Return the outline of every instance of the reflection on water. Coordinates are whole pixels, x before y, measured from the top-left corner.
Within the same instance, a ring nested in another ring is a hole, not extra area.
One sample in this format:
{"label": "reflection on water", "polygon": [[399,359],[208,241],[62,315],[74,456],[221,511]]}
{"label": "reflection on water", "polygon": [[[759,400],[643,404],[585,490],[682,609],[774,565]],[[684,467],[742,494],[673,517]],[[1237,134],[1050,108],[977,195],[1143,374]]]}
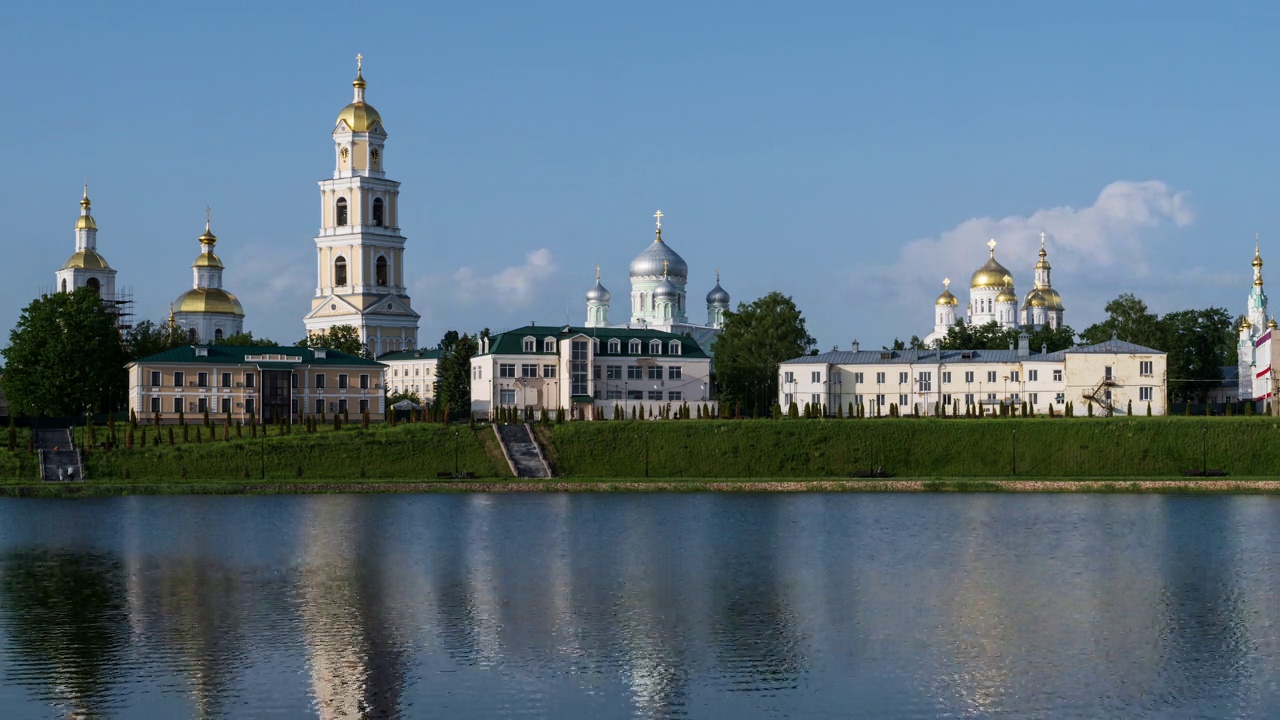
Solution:
{"label": "reflection on water", "polygon": [[0,501],[0,717],[563,717],[567,718],[790,717],[1260,717],[1280,715],[1277,580],[1280,500],[1265,497],[905,495],[463,495],[222,498],[130,498],[77,501]]}

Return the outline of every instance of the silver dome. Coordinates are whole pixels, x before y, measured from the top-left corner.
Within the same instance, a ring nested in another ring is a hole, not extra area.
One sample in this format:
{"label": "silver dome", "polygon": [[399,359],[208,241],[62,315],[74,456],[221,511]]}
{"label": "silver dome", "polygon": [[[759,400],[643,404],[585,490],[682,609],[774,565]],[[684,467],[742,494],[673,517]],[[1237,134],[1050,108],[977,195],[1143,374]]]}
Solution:
{"label": "silver dome", "polygon": [[629,266],[631,278],[644,277],[660,277],[666,274],[672,277],[681,278],[688,278],[688,267],[685,261],[663,241],[660,233],[651,245],[633,259]]}
{"label": "silver dome", "polygon": [[718,281],[714,288],[706,295],[706,303],[709,305],[719,305],[728,306],[730,303],[730,295],[720,285]]}
{"label": "silver dome", "polygon": [[664,277],[659,284],[653,291],[653,298],[656,300],[665,299],[676,300],[679,296],[679,290],[671,281],[669,277]]}
{"label": "silver dome", "polygon": [[611,298],[611,294],[601,283],[598,278],[596,285],[586,293],[586,300],[589,302],[595,302],[608,303]]}

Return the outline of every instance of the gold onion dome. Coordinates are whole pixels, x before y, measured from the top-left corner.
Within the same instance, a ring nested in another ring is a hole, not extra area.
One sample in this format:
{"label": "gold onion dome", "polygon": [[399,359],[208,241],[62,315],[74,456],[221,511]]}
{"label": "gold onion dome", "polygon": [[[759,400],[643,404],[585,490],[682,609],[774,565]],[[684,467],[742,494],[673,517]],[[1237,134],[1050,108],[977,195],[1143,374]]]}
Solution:
{"label": "gold onion dome", "polygon": [[90,213],[91,202],[87,194],[87,184],[84,190],[84,194],[80,203],[82,211],[76,222],[75,229],[80,230],[97,230],[96,223]]}
{"label": "gold onion dome", "polygon": [[1029,304],[1032,294],[1036,293],[1042,296],[1045,301],[1045,305],[1048,309],[1060,311],[1064,309],[1060,293],[1055,289],[1048,287],[1043,288],[1035,287],[1024,296],[1024,304]]}
{"label": "gold onion dome", "polygon": [[63,265],[61,269],[105,270],[110,268],[103,257],[93,250],[76,251]]}
{"label": "gold onion dome", "polygon": [[981,289],[986,288],[990,289],[1012,287],[1012,279],[1009,270],[995,260],[994,255],[995,240],[991,240],[988,244],[990,251],[990,256],[987,262],[974,273],[971,280],[971,289]]}
{"label": "gold onion dome", "polygon": [[1047,307],[1047,302],[1044,296],[1040,292],[1033,290],[1029,296],[1027,301],[1027,305],[1034,308],[1042,308]]}
{"label": "gold onion dome", "polygon": [[1276,320],[1273,316],[1269,321],[1267,325],[1268,329],[1277,329],[1280,325],[1278,325]]}
{"label": "gold onion dome", "polygon": [[376,126],[381,124],[380,114],[369,104],[364,101],[364,93],[366,86],[366,82],[363,78],[360,63],[361,57],[357,55],[358,63],[358,69],[356,77],[352,84],[355,90],[353,102],[344,107],[340,113],[337,120],[339,124],[345,124],[351,132],[360,133],[371,132]]}
{"label": "gold onion dome", "polygon": [[179,313],[216,313],[229,314],[243,317],[245,313],[241,304],[235,296],[221,289],[215,288],[196,288],[183,293],[174,303],[172,310]]}
{"label": "gold onion dome", "polygon": [[1247,330],[1252,329],[1252,323],[1246,318],[1244,318],[1240,325],[1241,330]]}
{"label": "gold onion dome", "polygon": [[1016,295],[1013,294],[1007,286],[997,295],[996,300],[997,303],[1016,303],[1017,301]]}
{"label": "gold onion dome", "polygon": [[958,300],[954,294],[950,293],[949,288],[949,279],[944,280],[944,292],[937,297],[936,304],[938,306],[958,306]]}

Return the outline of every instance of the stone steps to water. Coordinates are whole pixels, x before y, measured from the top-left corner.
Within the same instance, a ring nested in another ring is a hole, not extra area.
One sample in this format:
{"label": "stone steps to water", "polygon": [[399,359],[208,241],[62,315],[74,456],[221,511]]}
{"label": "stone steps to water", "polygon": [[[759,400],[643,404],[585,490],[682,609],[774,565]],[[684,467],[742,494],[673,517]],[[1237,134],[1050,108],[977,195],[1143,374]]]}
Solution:
{"label": "stone steps to water", "polygon": [[526,423],[517,425],[495,425],[495,431],[507,459],[515,475],[520,478],[550,478],[551,474],[533,435],[531,428]]}
{"label": "stone steps to water", "polygon": [[33,442],[40,458],[41,479],[45,481],[78,481],[84,479],[83,465],[80,450],[75,447],[72,432],[68,427],[55,429],[37,429],[33,431]]}

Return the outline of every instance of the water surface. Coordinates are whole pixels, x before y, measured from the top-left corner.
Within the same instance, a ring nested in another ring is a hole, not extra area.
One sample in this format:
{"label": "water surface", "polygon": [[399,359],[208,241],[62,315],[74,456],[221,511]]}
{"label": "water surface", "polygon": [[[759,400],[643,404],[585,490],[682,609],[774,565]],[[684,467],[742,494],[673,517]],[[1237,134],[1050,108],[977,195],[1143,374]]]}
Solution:
{"label": "water surface", "polygon": [[1277,575],[1280,541],[1280,498],[1231,496],[801,494],[539,495],[398,495],[0,500],[0,717],[220,717],[891,718],[1208,718],[1280,716]]}

